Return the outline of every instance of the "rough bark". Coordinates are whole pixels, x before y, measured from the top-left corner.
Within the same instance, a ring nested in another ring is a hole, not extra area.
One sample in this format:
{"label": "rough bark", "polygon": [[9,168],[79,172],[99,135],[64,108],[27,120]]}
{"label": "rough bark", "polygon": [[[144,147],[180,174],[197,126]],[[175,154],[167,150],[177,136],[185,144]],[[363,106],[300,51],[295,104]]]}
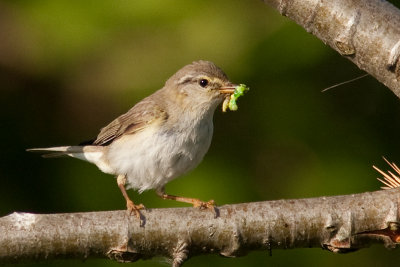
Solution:
{"label": "rough bark", "polygon": [[217,253],[229,257],[240,256],[251,250],[268,250],[285,248],[318,247],[341,253],[354,251],[374,243],[383,242],[386,247],[393,248],[400,242],[399,214],[400,188],[396,189],[351,195],[305,199],[282,200],[219,206],[217,216],[211,211],[188,208],[152,209],[143,211],[141,224],[137,217],[127,215],[125,211],[114,211],[64,214],[42,214],[16,213],[0,218],[0,263],[43,260],[54,258],[72,258],[107,257],[124,262],[129,262],[159,256],[171,257],[173,266],[179,266],[190,257],[198,254]]}
{"label": "rough bark", "polygon": [[400,10],[391,4],[383,0],[264,0],[264,2],[269,4],[276,9],[283,15],[288,17],[296,22],[306,30],[320,39],[342,55],[350,60],[354,63],[361,69],[369,73],[392,90],[400,98]]}

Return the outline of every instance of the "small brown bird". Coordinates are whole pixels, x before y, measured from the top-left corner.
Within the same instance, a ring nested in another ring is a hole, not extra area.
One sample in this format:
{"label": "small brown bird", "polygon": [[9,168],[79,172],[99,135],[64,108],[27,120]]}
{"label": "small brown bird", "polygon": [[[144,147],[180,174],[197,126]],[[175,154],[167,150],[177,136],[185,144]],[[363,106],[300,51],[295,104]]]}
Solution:
{"label": "small brown bird", "polygon": [[208,150],[211,142],[213,131],[213,115],[216,108],[225,98],[233,93],[236,86],[229,81],[225,73],[213,63],[208,61],[197,61],[185,66],[167,80],[164,87],[139,102],[126,113],[120,116],[102,129],[95,140],[84,145],[29,149],[29,151],[38,151],[49,152],[45,156],[49,157],[66,155],[93,163],[103,172],[117,176],[117,183],[125,199],[128,210],[139,216],[139,210],[144,208],[143,204],[135,205],[128,196],[125,187],[136,189],[140,192],[150,189],[155,189],[158,196],[164,199],[170,199],[182,202],[191,203],[195,207],[214,209],[214,200],[204,202],[198,199],[170,195],[165,193],[165,185],[172,180],[195,168],[201,161]]}

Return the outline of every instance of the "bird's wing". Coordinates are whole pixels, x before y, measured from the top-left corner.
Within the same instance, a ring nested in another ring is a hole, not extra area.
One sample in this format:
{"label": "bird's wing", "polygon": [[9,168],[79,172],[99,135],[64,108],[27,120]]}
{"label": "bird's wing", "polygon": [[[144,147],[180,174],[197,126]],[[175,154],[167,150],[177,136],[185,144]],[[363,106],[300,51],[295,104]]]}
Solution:
{"label": "bird's wing", "polygon": [[167,112],[161,108],[153,101],[149,99],[144,99],[136,105],[126,113],[120,116],[114,120],[109,124],[103,128],[101,130],[95,141],[94,140],[93,145],[101,145],[99,146],[109,145],[113,141],[123,135],[133,134],[149,126],[154,122],[158,121],[163,122],[168,116]]}

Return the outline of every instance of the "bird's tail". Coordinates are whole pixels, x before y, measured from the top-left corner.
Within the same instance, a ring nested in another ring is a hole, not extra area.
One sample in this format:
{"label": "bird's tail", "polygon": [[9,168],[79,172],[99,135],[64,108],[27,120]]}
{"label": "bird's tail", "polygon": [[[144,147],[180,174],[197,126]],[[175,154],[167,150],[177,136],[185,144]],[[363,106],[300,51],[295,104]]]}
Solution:
{"label": "bird's tail", "polygon": [[41,157],[47,158],[60,157],[64,156],[68,156],[86,161],[93,163],[99,167],[103,172],[107,173],[114,174],[113,169],[109,165],[107,160],[105,156],[105,151],[106,147],[102,146],[96,146],[89,145],[85,146],[66,146],[43,148],[37,148],[27,149],[27,151],[32,152],[38,152],[43,153]]}
{"label": "bird's tail", "polygon": [[40,148],[35,148],[27,149],[27,151],[32,152],[37,152],[42,153],[42,157],[47,158],[49,158],[67,156],[83,159],[79,154],[84,154],[84,146],[62,146],[58,147]]}

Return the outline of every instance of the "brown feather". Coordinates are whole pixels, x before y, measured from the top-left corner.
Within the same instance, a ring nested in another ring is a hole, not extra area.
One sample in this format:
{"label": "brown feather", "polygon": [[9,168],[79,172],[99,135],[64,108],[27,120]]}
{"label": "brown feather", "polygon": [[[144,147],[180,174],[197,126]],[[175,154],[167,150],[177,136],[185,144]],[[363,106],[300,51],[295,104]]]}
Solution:
{"label": "brown feather", "polygon": [[124,135],[129,134],[133,134],[143,129],[149,125],[156,120],[165,120],[168,116],[166,112],[161,108],[152,100],[148,98],[144,98],[141,102],[138,103],[126,113],[120,116],[113,121],[108,125],[102,129],[96,139],[93,143],[93,145],[99,145],[104,146],[108,145],[118,138]]}

